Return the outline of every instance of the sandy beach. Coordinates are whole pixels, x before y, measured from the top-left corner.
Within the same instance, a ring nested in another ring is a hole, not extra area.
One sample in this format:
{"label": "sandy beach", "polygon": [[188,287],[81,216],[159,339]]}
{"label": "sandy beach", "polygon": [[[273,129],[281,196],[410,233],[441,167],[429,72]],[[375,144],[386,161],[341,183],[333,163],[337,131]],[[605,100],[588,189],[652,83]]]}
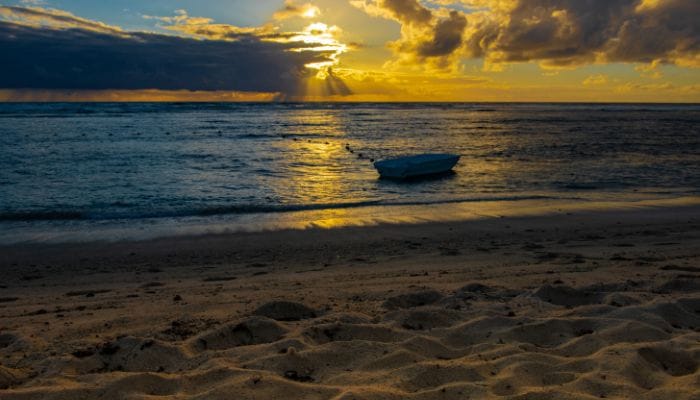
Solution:
{"label": "sandy beach", "polygon": [[0,318],[0,400],[700,400],[700,0],[190,0],[164,1],[0,0]]}
{"label": "sandy beach", "polygon": [[493,218],[460,222],[235,234],[114,243],[12,245],[0,248],[0,399],[13,399],[488,399],[700,399],[700,206],[652,208],[612,212],[595,211],[569,212],[558,215]]}

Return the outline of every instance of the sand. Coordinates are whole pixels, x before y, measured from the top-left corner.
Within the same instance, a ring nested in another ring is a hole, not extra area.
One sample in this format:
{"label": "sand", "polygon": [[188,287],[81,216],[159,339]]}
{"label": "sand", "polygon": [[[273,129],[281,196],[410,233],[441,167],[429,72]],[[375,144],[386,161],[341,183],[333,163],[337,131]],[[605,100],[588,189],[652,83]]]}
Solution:
{"label": "sand", "polygon": [[700,399],[700,207],[669,207],[620,212],[586,212],[544,216],[493,218],[464,222],[188,237],[124,243],[30,244],[0,248],[0,399],[469,399]]}

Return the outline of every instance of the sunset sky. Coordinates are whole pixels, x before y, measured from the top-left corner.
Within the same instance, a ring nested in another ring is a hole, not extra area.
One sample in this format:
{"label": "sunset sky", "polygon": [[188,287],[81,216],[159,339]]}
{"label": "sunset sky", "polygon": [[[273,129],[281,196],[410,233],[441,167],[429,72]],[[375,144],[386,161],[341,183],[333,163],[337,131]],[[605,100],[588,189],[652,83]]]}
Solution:
{"label": "sunset sky", "polygon": [[700,102],[700,0],[246,0],[45,0],[1,2],[0,9],[0,100],[190,100],[433,101],[547,101]]}

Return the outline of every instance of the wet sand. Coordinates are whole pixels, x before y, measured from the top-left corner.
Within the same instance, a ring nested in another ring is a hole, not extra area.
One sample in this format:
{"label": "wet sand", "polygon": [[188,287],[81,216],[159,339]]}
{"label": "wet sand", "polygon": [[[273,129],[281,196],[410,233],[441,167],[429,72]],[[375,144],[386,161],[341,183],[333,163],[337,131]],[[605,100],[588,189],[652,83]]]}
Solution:
{"label": "wet sand", "polygon": [[700,207],[655,207],[616,212],[584,211],[542,216],[491,218],[461,222],[235,234],[114,243],[12,245],[0,249],[0,399],[153,399],[157,398],[198,399],[566,399],[700,399]]}

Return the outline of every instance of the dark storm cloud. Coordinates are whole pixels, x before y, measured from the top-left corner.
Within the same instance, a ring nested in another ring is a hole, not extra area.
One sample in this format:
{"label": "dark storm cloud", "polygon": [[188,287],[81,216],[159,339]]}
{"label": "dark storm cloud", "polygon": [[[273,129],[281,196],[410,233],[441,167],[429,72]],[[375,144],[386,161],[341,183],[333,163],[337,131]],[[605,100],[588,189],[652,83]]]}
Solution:
{"label": "dark storm cloud", "polygon": [[433,57],[448,56],[458,49],[462,44],[462,36],[467,24],[467,20],[465,16],[455,11],[452,11],[449,18],[439,21],[434,28],[432,39],[421,43],[418,48],[418,53],[424,57]]}
{"label": "dark storm cloud", "polygon": [[381,0],[379,3],[380,7],[384,7],[392,13],[395,18],[402,22],[416,24],[426,24],[431,22],[432,18],[432,13],[424,7],[416,0]]}
{"label": "dark storm cloud", "polygon": [[[403,61],[422,63],[427,59],[438,60],[437,65],[447,65],[458,60],[457,56],[483,58],[491,65],[502,63],[535,61],[547,66],[564,67],[592,63],[620,62],[641,63],[664,63],[690,67],[700,67],[700,0],[438,0],[421,2],[417,0],[351,0],[351,3],[371,14],[396,20],[402,24],[402,38],[390,44]],[[472,10],[469,14],[452,8],[458,3]],[[441,12],[425,7],[428,3],[445,7]],[[449,10],[449,18],[443,17]]]}
{"label": "dark storm cloud", "polygon": [[291,51],[296,44],[270,42],[251,37],[236,41],[203,40],[141,32],[110,32],[104,29],[97,30],[78,28],[59,29],[49,26],[39,26],[0,21],[0,51],[4,59],[0,66],[0,89],[69,89],[102,90],[106,89],[217,90],[296,93],[300,82],[309,73],[304,64],[328,61],[330,53],[316,51]]}
{"label": "dark storm cloud", "polygon": [[453,56],[462,47],[464,33],[467,26],[467,19],[463,13],[458,11],[450,11],[446,18],[438,16],[432,11],[416,0],[351,0],[351,4],[373,15],[396,20],[402,24],[401,39],[389,44],[394,51],[399,54],[401,62],[406,64],[421,63],[428,61],[430,65],[440,68],[450,67],[455,60]]}
{"label": "dark storm cloud", "polygon": [[656,7],[639,10],[638,18],[628,20],[621,25],[617,35],[619,40],[610,44],[607,49],[610,58],[617,60],[637,60],[650,61],[656,59],[666,61],[685,57],[690,58],[694,56],[696,62],[700,61],[700,0],[667,0],[659,3]]}
{"label": "dark storm cloud", "polygon": [[697,62],[700,51],[700,0],[676,0],[654,1],[628,0],[585,1],[579,0],[517,0],[512,7],[489,14],[478,14],[469,17],[470,29],[466,39],[467,54],[476,57],[485,57],[492,62],[543,61],[551,65],[567,66],[593,62],[635,62],[648,63],[656,61],[691,66]]}

